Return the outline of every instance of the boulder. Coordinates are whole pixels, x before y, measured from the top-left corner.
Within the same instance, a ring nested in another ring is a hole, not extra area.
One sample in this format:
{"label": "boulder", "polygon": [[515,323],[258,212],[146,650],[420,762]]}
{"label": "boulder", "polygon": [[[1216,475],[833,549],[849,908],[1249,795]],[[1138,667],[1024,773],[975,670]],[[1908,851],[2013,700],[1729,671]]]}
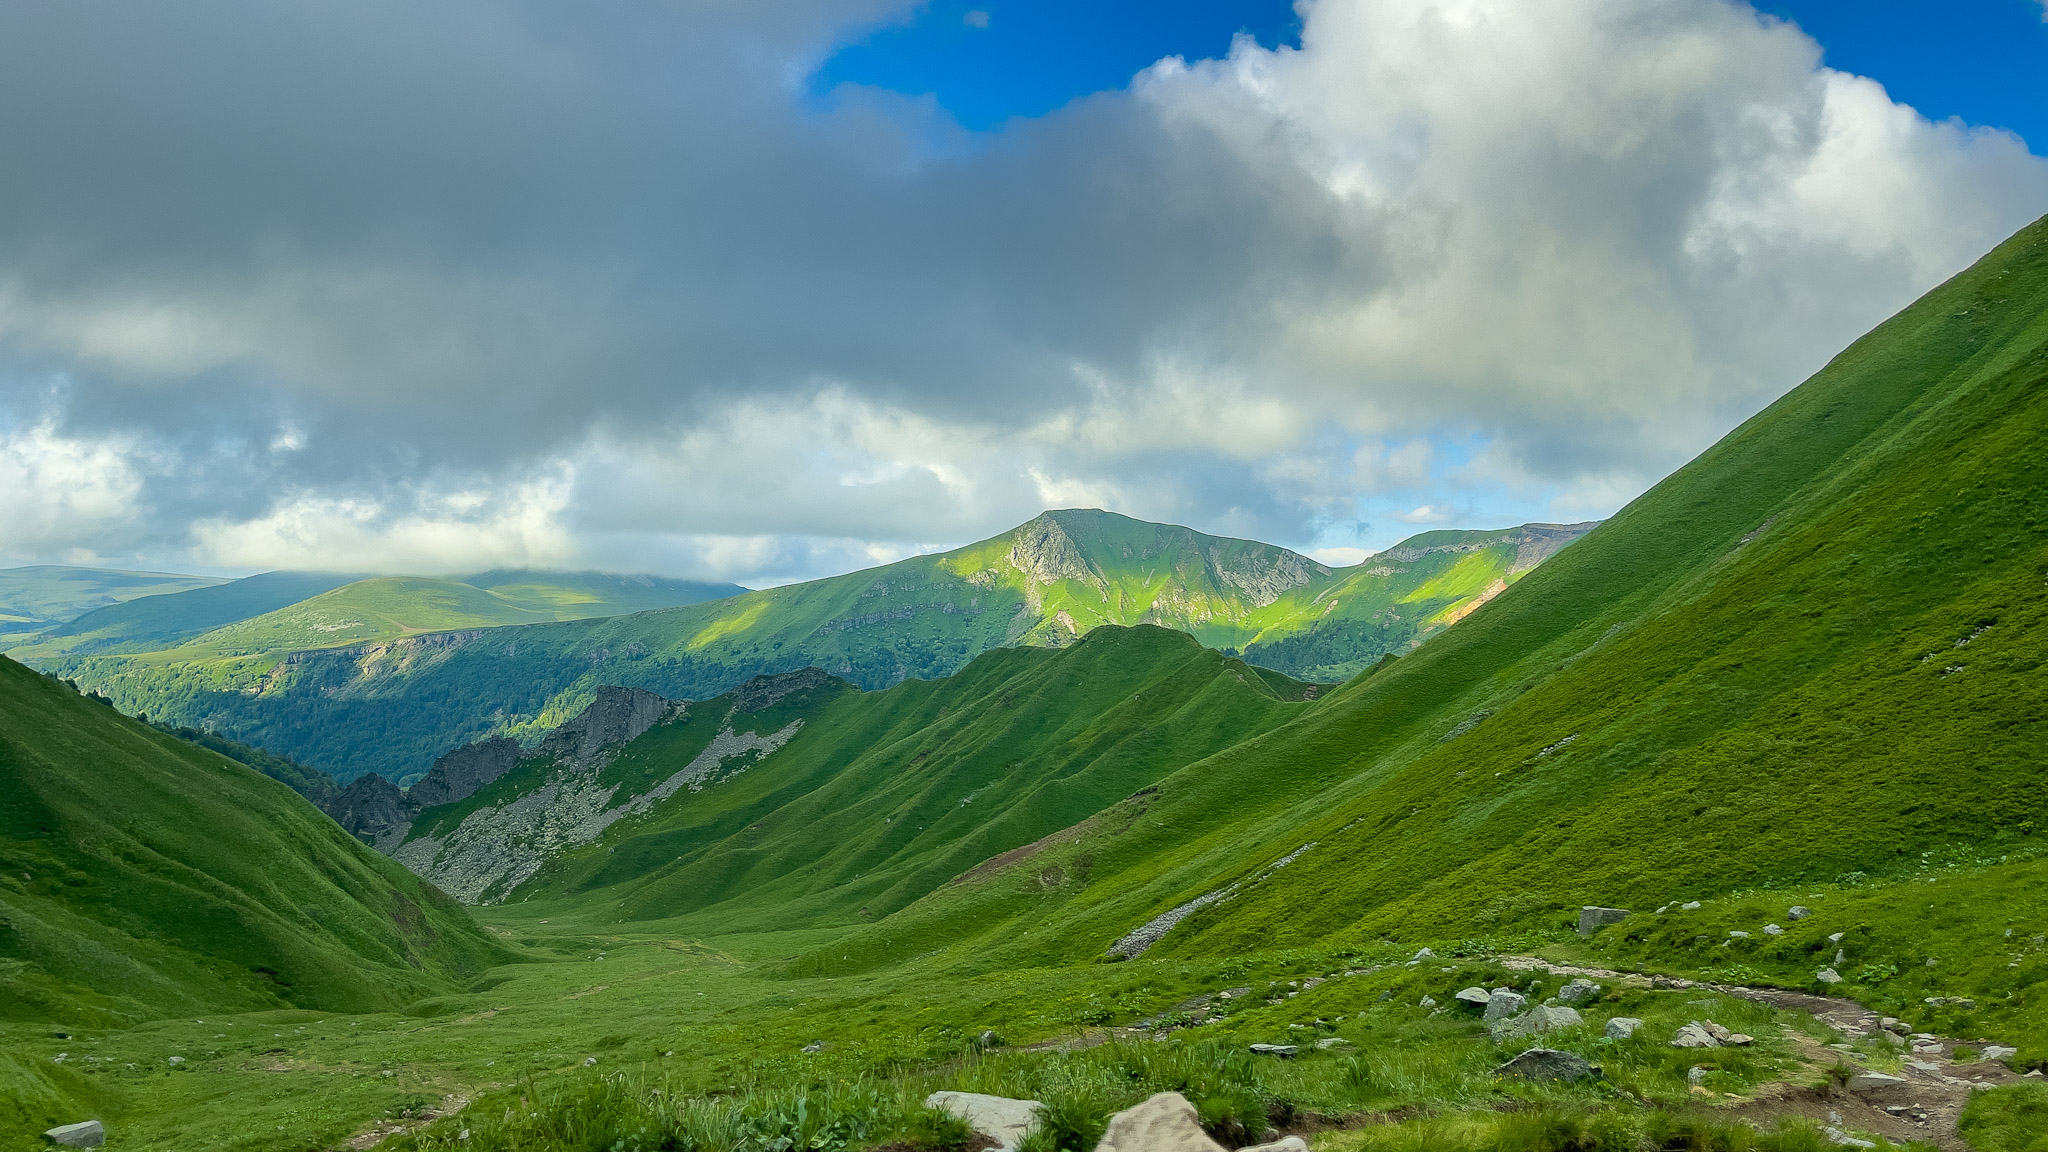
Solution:
{"label": "boulder", "polygon": [[1572,1053],[1544,1048],[1531,1048],[1495,1068],[1495,1076],[1526,1079],[1572,1082],[1598,1075],[1598,1070],[1584,1058]]}
{"label": "boulder", "polygon": [[947,1112],[965,1122],[976,1132],[996,1142],[995,1152],[1014,1152],[1037,1121],[1038,1112],[1042,1107],[1041,1102],[974,1093],[939,1091],[927,1097],[925,1106]]}
{"label": "boulder", "polygon": [[1644,1024],[1640,1018],[1620,1017],[1613,1017],[1606,1022],[1605,1035],[1610,1039],[1620,1040],[1632,1037]]}
{"label": "boulder", "polygon": [[1112,1115],[1095,1152],[1222,1152],[1221,1147],[1202,1130],[1195,1107],[1177,1092],[1159,1093],[1135,1106]]}
{"label": "boulder", "polygon": [[1314,1047],[1318,1050],[1325,1051],[1335,1049],[1350,1049],[1356,1047],[1352,1042],[1340,1037],[1326,1037],[1315,1042]]}
{"label": "boulder", "polygon": [[1727,1043],[1731,1037],[1731,1031],[1725,1027],[1710,1019],[1702,1022],[1702,1027],[1718,1042]]}
{"label": "boulder", "polygon": [[1773,936],[1783,935],[1785,930],[1780,926],[1774,923],[1764,925],[1762,930],[1766,935]]}
{"label": "boulder", "polygon": [[44,1133],[45,1137],[56,1145],[72,1148],[94,1148],[102,1146],[105,1141],[105,1133],[102,1123],[96,1119],[51,1128]]}
{"label": "boulder", "polygon": [[1528,1002],[1526,997],[1518,993],[1504,990],[1495,990],[1485,1005],[1483,1016],[1488,1022],[1508,1018],[1521,1012]]}
{"label": "boulder", "polygon": [[1491,1029],[1496,1041],[1521,1036],[1530,1036],[1580,1025],[1583,1021],[1579,1013],[1572,1008],[1560,1006],[1538,1006],[1517,1017],[1496,1022]]}
{"label": "boulder", "polygon": [[1432,949],[1428,947],[1422,947],[1411,957],[1411,961],[1419,961],[1434,958],[1435,955]]}
{"label": "boulder", "polygon": [[1585,906],[1580,909],[1577,932],[1583,936],[1589,936],[1604,926],[1620,922],[1630,914],[1628,909],[1611,908],[1595,906]]}
{"label": "boulder", "polygon": [[1602,986],[1581,978],[1574,978],[1557,992],[1557,999],[1565,1005],[1577,1006],[1597,998],[1604,990]]}
{"label": "boulder", "polygon": [[1454,999],[1462,1003],[1473,1007],[1484,1008],[1491,999],[1492,994],[1485,989],[1476,986],[1463,989],[1454,994]]}
{"label": "boulder", "polygon": [[1425,1008],[1433,1008],[1437,1006],[1438,1002],[1431,996],[1426,995],[1418,1002],[1418,1006]]}
{"label": "boulder", "polygon": [[1720,1047],[1720,1042],[1700,1023],[1696,1021],[1687,1024],[1678,1029],[1670,1045],[1675,1047],[1691,1049]]}
{"label": "boulder", "polygon": [[1861,1071],[1850,1077],[1846,1085],[1849,1092],[1865,1100],[1879,1103],[1904,1101],[1911,1095],[1911,1083],[1903,1078],[1873,1071]]}
{"label": "boulder", "polygon": [[1688,911],[1697,910],[1702,906],[1700,901],[1695,900],[1686,902],[1680,906],[1681,910]]}
{"label": "boulder", "polygon": [[1832,967],[1823,967],[1817,970],[1815,977],[1818,982],[1825,985],[1835,985],[1843,982],[1844,978]]}
{"label": "boulder", "polygon": [[1298,1045],[1289,1045],[1256,1043],[1249,1046],[1249,1052],[1260,1055],[1269,1055],[1284,1058],[1291,1058],[1299,1054],[1299,1049]]}
{"label": "boulder", "polygon": [[1796,922],[1804,919],[1812,914],[1810,909],[1804,906],[1795,905],[1790,908],[1787,913],[1787,919]]}
{"label": "boulder", "polygon": [[2002,1061],[2017,1055],[2018,1051],[2015,1047],[1996,1045],[1985,1045],[1981,1051],[1981,1058],[1988,1061]]}

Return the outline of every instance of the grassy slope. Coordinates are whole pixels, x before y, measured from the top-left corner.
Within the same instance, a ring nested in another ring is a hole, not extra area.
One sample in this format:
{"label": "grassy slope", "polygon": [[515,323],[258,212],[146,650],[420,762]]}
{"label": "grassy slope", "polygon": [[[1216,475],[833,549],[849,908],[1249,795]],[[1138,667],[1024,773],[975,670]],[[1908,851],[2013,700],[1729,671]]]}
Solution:
{"label": "grassy slope", "polygon": [[[2048,595],[2048,223],[2037,224],[1848,350],[1827,368],[1464,623],[1378,676],[1338,691],[1301,721],[1167,778],[1158,797],[1126,802],[1086,835],[980,884],[954,887],[810,961],[821,968],[871,963],[952,943],[986,963],[1086,958],[1158,912],[1259,870],[1311,840],[1317,847],[1235,898],[1194,915],[1159,947],[1171,956],[1300,942],[1438,939],[1554,929],[1579,902],[1646,907],[1749,890],[1797,894],[1917,874],[1924,865],[1964,852],[1985,897],[1953,921],[1863,915],[1871,955],[1928,948],[1992,956],[2010,927],[2048,932],[2037,902],[2024,899],[2041,839],[2044,705],[2038,689]],[[1085,853],[1097,879],[1080,893],[1034,889],[1029,872]],[[1805,940],[1772,971],[1804,982],[1815,967]],[[1716,964],[1745,954],[1713,947],[1706,953],[1662,952],[1671,963]],[[2001,960],[1989,996],[2022,995]]]}
{"label": "grassy slope", "polygon": [[0,660],[0,1008],[8,1018],[100,1024],[215,1008],[308,1007],[361,1010],[390,1007],[436,993],[502,955],[457,905],[388,861],[360,846],[287,787],[220,756],[123,717],[12,661]]}
{"label": "grassy slope", "polygon": [[[475,636],[436,635],[360,648],[296,654],[281,668],[275,655],[237,659],[221,636],[202,638],[181,651],[133,657],[51,661],[42,666],[111,695],[123,709],[215,729],[330,771],[344,781],[371,770],[404,780],[452,746],[494,732],[529,733],[561,723],[586,704],[597,684],[638,685],[674,698],[708,699],[756,675],[816,665],[866,688],[950,675],[983,651],[1013,644],[1059,645],[1100,624],[1154,623],[1189,631],[1214,648],[1247,648],[1252,660],[1336,678],[1410,646],[1513,576],[1516,532],[1456,534],[1472,551],[1430,551],[1404,563],[1331,571],[1283,549],[1090,511],[1053,512],[990,541],[861,572],[700,604],[598,621],[532,625]],[[367,617],[327,613],[320,627]],[[338,642],[353,635],[338,631],[318,634]],[[450,616],[437,627],[462,627]]]}
{"label": "grassy slope", "polygon": [[326,573],[280,571],[264,573],[221,584],[131,600],[91,610],[12,650],[14,658],[28,661],[57,655],[148,651],[171,647],[218,627],[267,613],[332,590],[359,577]]}
{"label": "grassy slope", "polygon": [[46,565],[0,570],[0,644],[23,641],[58,624],[107,605],[224,583],[211,577]]}
{"label": "grassy slope", "polygon": [[[735,729],[772,732],[801,715],[806,725],[787,746],[731,780],[674,796],[643,818],[616,826],[603,838],[556,861],[513,897],[599,900],[636,920],[699,912],[720,931],[857,923],[895,911],[991,856],[1031,843],[1148,786],[1173,769],[1302,714],[1302,686],[1282,681],[1283,694],[1241,662],[1202,647],[1184,633],[1143,626],[1101,628],[1066,650],[1019,648],[990,651],[948,680],[909,682],[879,693],[821,692],[816,700],[787,699],[765,713],[729,716]],[[693,707],[688,720],[650,730],[609,771],[636,793],[687,763],[728,717],[728,700]],[[1067,882],[1057,871],[1038,877],[1047,886]],[[439,822],[430,812],[418,822],[424,832]]]}

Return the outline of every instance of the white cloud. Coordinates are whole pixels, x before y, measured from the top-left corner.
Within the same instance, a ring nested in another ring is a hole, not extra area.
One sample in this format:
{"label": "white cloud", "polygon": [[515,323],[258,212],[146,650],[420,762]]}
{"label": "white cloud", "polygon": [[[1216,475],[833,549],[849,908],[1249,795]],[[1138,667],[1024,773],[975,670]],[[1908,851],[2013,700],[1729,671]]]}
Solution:
{"label": "white cloud", "polygon": [[101,558],[98,550],[136,517],[135,499],[143,484],[143,471],[133,444],[111,439],[94,440],[63,435],[49,419],[26,427],[0,428],[0,506],[0,558],[19,563],[59,556],[72,562],[89,563]]}
{"label": "white cloud", "polygon": [[339,571],[445,574],[502,565],[549,567],[573,563],[579,551],[559,521],[570,488],[565,476],[554,476],[480,490],[416,493],[405,501],[300,493],[285,499],[251,520],[206,519],[194,524],[195,556],[208,565],[255,570],[290,568]]}

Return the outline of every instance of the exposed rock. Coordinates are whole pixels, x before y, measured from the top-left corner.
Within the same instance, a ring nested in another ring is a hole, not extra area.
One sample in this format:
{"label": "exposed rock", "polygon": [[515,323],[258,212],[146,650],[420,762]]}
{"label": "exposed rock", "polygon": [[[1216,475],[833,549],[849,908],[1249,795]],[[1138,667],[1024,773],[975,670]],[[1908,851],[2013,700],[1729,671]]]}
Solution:
{"label": "exposed rock", "polygon": [[1872,1071],[1861,1071],[1850,1077],[1846,1085],[1848,1091],[1862,1099],[1875,1102],[1902,1101],[1911,1096],[1911,1083],[1903,1078]]}
{"label": "exposed rock", "polygon": [[732,691],[735,711],[750,714],[765,710],[790,695],[822,686],[832,678],[819,667],[808,667],[786,673],[755,677]]}
{"label": "exposed rock", "polygon": [[996,1142],[995,1152],[1014,1152],[1037,1121],[1038,1113],[1043,1106],[1040,1102],[973,1093],[938,1091],[928,1096],[925,1102],[927,1107],[943,1110],[966,1122],[974,1131]]}
{"label": "exposed rock", "polygon": [[524,757],[524,751],[515,740],[504,736],[496,736],[457,748],[440,757],[425,775],[406,792],[405,801],[413,813],[435,806],[457,802],[468,797],[511,770]]}
{"label": "exposed rock", "polygon": [[1416,952],[1411,958],[1411,962],[1434,958],[1435,954],[1431,948],[1423,947]]}
{"label": "exposed rock", "polygon": [[1729,1029],[1709,1019],[1701,1023],[1703,1028],[1718,1042],[1727,1043],[1732,1034]]}
{"label": "exposed rock", "polygon": [[1754,1038],[1746,1034],[1740,1033],[1732,1033],[1723,1040],[1724,1044],[1734,1047],[1746,1047],[1754,1044]]}
{"label": "exposed rock", "polygon": [[1309,1145],[1301,1136],[1287,1136],[1277,1141],[1249,1146],[1238,1152],[1309,1152]]}
{"label": "exposed rock", "polygon": [[1617,1040],[1630,1038],[1642,1027],[1643,1022],[1640,1018],[1614,1017],[1606,1021],[1605,1032],[1606,1037]]}
{"label": "exposed rock", "polygon": [[1584,1058],[1575,1054],[1546,1048],[1531,1048],[1495,1068],[1495,1076],[1539,1080],[1572,1082],[1598,1075],[1598,1070]]}
{"label": "exposed rock", "polygon": [[1580,909],[1577,932],[1582,936],[1589,936],[1601,927],[1620,922],[1630,914],[1628,909],[1611,908],[1595,906],[1585,906]]}
{"label": "exposed rock", "polygon": [[1804,919],[1811,915],[1811,910],[1804,906],[1795,905],[1790,908],[1787,913],[1787,918],[1792,921],[1799,921]]}
{"label": "exposed rock", "polygon": [[1533,1008],[1518,1017],[1498,1021],[1490,1027],[1496,1041],[1522,1036],[1530,1036],[1580,1025],[1583,1021],[1579,1013],[1570,1007],[1545,1005]]}
{"label": "exposed rock", "polygon": [[1711,1070],[1704,1066],[1694,1065],[1688,1069],[1687,1076],[1688,1085],[1696,1087],[1702,1085]]}
{"label": "exposed rock", "polygon": [[536,754],[584,765],[598,758],[606,749],[636,738],[668,714],[672,702],[644,689],[606,685],[598,688],[591,704],[547,735],[536,749]]}
{"label": "exposed rock", "polygon": [[1316,1041],[1314,1046],[1317,1050],[1348,1049],[1355,1047],[1351,1041],[1338,1037],[1327,1037]]}
{"label": "exposed rock", "polygon": [[1679,1028],[1670,1044],[1675,1047],[1694,1049],[1720,1047],[1720,1042],[1700,1023],[1695,1020]]}
{"label": "exposed rock", "polygon": [[1566,1005],[1575,1006],[1583,1004],[1597,998],[1604,990],[1602,986],[1581,978],[1574,978],[1557,992],[1557,999]]}
{"label": "exposed rock", "polygon": [[1866,1140],[1849,1135],[1837,1127],[1831,1125],[1824,1128],[1823,1133],[1830,1143],[1839,1147],[1859,1149],[1874,1149],[1878,1146],[1872,1141]]}
{"label": "exposed rock", "polygon": [[1990,1061],[2001,1061],[2009,1059],[2018,1054],[2018,1049],[2014,1047],[1998,1045],[1985,1045],[1981,1051],[1981,1058]]}
{"label": "exposed rock", "polygon": [[1483,1016],[1488,1022],[1504,1019],[1518,1014],[1528,1003],[1527,998],[1519,993],[1505,990],[1495,990],[1485,1006]]}
{"label": "exposed rock", "polygon": [[1299,1054],[1299,1047],[1295,1045],[1283,1045],[1259,1043],[1249,1045],[1249,1050],[1255,1054],[1276,1056],[1282,1058],[1290,1058]]}
{"label": "exposed rock", "polygon": [[1751,933],[1743,930],[1731,930],[1726,934],[1732,939],[1747,939],[1751,937]]}
{"label": "exposed rock", "polygon": [[1785,930],[1779,925],[1772,923],[1764,926],[1762,930],[1766,935],[1773,936],[1783,935]]}
{"label": "exposed rock", "polygon": [[1695,900],[1686,902],[1680,906],[1681,910],[1686,911],[1697,910],[1702,906],[1700,901]]}
{"label": "exposed rock", "polygon": [[818,1054],[825,1050],[825,1043],[821,1041],[814,1041],[802,1047],[799,1051],[804,1054]]}
{"label": "exposed rock", "polygon": [[105,1141],[105,1132],[102,1123],[96,1119],[65,1125],[47,1130],[44,1134],[47,1139],[60,1146],[74,1148],[94,1148],[102,1146]]}
{"label": "exposed rock", "polygon": [[1491,994],[1486,989],[1474,986],[1466,988],[1455,993],[1454,999],[1469,1006],[1482,1008],[1486,1006],[1491,998]]}
{"label": "exposed rock", "polygon": [[1132,1108],[1113,1114],[1095,1152],[1222,1152],[1221,1147],[1202,1130],[1195,1107],[1178,1092],[1159,1093]]}
{"label": "exposed rock", "polygon": [[370,773],[355,779],[329,804],[328,814],[340,825],[354,835],[375,842],[386,838],[409,825],[412,813],[406,807],[403,794],[397,786],[378,774]]}
{"label": "exposed rock", "polygon": [[1832,967],[1823,967],[1817,970],[1815,977],[1818,982],[1827,985],[1834,985],[1844,982],[1844,978]]}

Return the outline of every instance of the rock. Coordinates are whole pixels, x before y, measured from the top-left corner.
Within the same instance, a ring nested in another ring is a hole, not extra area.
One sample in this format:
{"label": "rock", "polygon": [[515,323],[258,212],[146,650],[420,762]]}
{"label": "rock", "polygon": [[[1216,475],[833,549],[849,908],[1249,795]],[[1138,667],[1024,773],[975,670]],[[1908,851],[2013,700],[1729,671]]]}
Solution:
{"label": "rock", "polygon": [[1827,985],[1834,985],[1844,982],[1844,978],[1831,967],[1823,967],[1817,970],[1815,977],[1818,982]]}
{"label": "rock", "polygon": [[1911,1083],[1903,1078],[1873,1071],[1862,1071],[1850,1077],[1846,1085],[1849,1092],[1867,1101],[1880,1102],[1905,1100],[1911,1093]]}
{"label": "rock", "polygon": [[816,1054],[822,1052],[825,1047],[823,1041],[820,1040],[809,1043],[801,1048],[800,1052],[804,1054]]}
{"label": "rock", "polygon": [[1746,1034],[1738,1033],[1732,1033],[1723,1041],[1727,1046],[1740,1047],[1751,1046],[1754,1042],[1754,1038]]}
{"label": "rock", "polygon": [[1783,935],[1785,930],[1779,925],[1772,923],[1764,926],[1762,930],[1766,935],[1773,936],[1778,936]]}
{"label": "rock", "polygon": [[97,1148],[105,1143],[105,1132],[102,1123],[96,1119],[65,1125],[47,1130],[44,1134],[47,1139],[60,1146],[74,1148]]}
{"label": "rock", "polygon": [[1696,1065],[1688,1069],[1687,1078],[1689,1086],[1700,1086],[1711,1070],[1704,1066]]}
{"label": "rock", "polygon": [[1674,1047],[1695,1049],[1702,1048],[1719,1048],[1720,1042],[1697,1021],[1686,1024],[1678,1029],[1671,1043]]}
{"label": "rock", "polygon": [[168,1058],[168,1064],[175,1066],[185,1063],[185,1057],[174,1055]]}
{"label": "rock", "polygon": [[1841,1147],[1864,1149],[1873,1149],[1877,1147],[1874,1142],[1851,1136],[1836,1127],[1830,1126],[1823,1129],[1824,1134],[1831,1144]]}
{"label": "rock", "polygon": [[1316,1041],[1314,1046],[1317,1050],[1348,1049],[1355,1047],[1351,1041],[1338,1037],[1328,1037]]}
{"label": "rock", "polygon": [[1751,935],[1749,932],[1741,930],[1731,930],[1726,934],[1733,939],[1748,939]]}
{"label": "rock", "polygon": [[983,1049],[988,1049],[999,1047],[1002,1042],[1000,1037],[994,1030],[985,1030],[978,1035],[976,1042],[976,1046]]}
{"label": "rock", "polygon": [[1788,909],[1787,916],[1788,920],[1795,921],[1799,921],[1804,919],[1811,915],[1811,910],[1804,906],[1795,905]]}
{"label": "rock", "polygon": [[406,790],[404,798],[410,813],[465,799],[510,771],[524,757],[524,751],[515,740],[504,736],[495,737],[465,745],[445,754],[437,760],[422,779]]}
{"label": "rock", "polygon": [[1897,1018],[1887,1016],[1880,1019],[1880,1026],[1883,1030],[1902,1036],[1909,1035],[1913,1030],[1909,1024]]}
{"label": "rock", "polygon": [[1598,1070],[1584,1058],[1575,1054],[1546,1048],[1531,1048],[1495,1068],[1495,1076],[1538,1080],[1573,1082],[1598,1075]]}
{"label": "rock", "polygon": [[1159,1093],[1132,1108],[1113,1114],[1095,1152],[1222,1152],[1221,1147],[1202,1130],[1195,1107],[1177,1092]]}
{"label": "rock", "polygon": [[1702,1026],[1715,1040],[1724,1043],[1728,1042],[1732,1034],[1729,1029],[1709,1019],[1703,1022]]}
{"label": "rock", "polygon": [[1829,935],[1827,939],[1830,944],[1840,944],[1841,940],[1845,936],[1845,932],[1837,932]]}
{"label": "rock", "polygon": [[584,1066],[588,1067],[596,1065],[598,1061],[596,1057],[592,1056],[587,1058],[584,1062]]}
{"label": "rock", "polygon": [[1632,1037],[1644,1024],[1640,1018],[1614,1017],[1608,1020],[1605,1027],[1605,1035],[1610,1039],[1620,1040]]}
{"label": "rock", "polygon": [[1418,1002],[1420,1007],[1427,1008],[1432,1008],[1436,1006],[1438,1002],[1432,997],[1426,995]]}
{"label": "rock", "polygon": [[966,1122],[974,1131],[996,1142],[995,1152],[1014,1152],[1037,1121],[1042,1104],[1034,1100],[1024,1100],[981,1094],[939,1090],[926,1098],[925,1106],[947,1112]]}
{"label": "rock", "polygon": [[1681,910],[1686,911],[1697,910],[1702,906],[1700,901],[1687,901],[1686,903],[1680,905]]}
{"label": "rock", "polygon": [[1264,1055],[1269,1055],[1281,1058],[1292,1058],[1299,1054],[1299,1047],[1295,1045],[1286,1045],[1257,1043],[1249,1046],[1249,1051],[1255,1054]]}
{"label": "rock", "polygon": [[1998,1045],[1985,1045],[1981,1051],[1981,1059],[1989,1061],[2002,1061],[2017,1056],[2018,1048]]}
{"label": "rock", "polygon": [[1518,993],[1504,990],[1495,990],[1485,1005],[1483,1016],[1486,1021],[1493,1021],[1508,1018],[1521,1012],[1528,1002],[1526,997]]}
{"label": "rock", "polygon": [[1411,961],[1419,961],[1434,958],[1435,954],[1429,947],[1422,947],[1411,957]]}
{"label": "rock", "polygon": [[1497,1041],[1520,1036],[1530,1036],[1580,1025],[1583,1021],[1579,1013],[1569,1007],[1545,1005],[1533,1008],[1520,1016],[1495,1022],[1490,1029]]}
{"label": "rock", "polygon": [[1594,906],[1585,906],[1580,909],[1577,932],[1582,936],[1589,936],[1602,927],[1619,922],[1629,916],[1629,910]]}
{"label": "rock", "polygon": [[1485,989],[1476,986],[1466,988],[1455,993],[1454,999],[1469,1006],[1482,1008],[1486,1006],[1493,995]]}
{"label": "rock", "polygon": [[1601,985],[1596,984],[1582,978],[1573,978],[1557,994],[1557,999],[1566,1005],[1575,1006],[1588,1002],[1598,997],[1604,989]]}
{"label": "rock", "polygon": [[1274,1141],[1244,1147],[1238,1152],[1309,1152],[1308,1142],[1302,1137],[1289,1135]]}

